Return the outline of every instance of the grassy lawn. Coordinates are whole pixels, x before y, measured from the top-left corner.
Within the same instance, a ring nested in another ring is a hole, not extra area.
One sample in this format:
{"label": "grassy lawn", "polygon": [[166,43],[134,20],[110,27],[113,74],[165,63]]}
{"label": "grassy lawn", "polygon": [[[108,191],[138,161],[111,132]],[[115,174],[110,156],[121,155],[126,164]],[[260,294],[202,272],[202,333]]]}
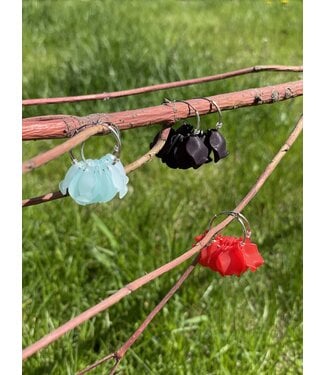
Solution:
{"label": "grassy lawn", "polygon": [[[210,163],[197,170],[171,170],[157,158],[130,175],[129,192],[123,200],[116,198],[109,203],[81,207],[69,198],[23,209],[23,346],[28,345],[129,282],[174,258],[192,246],[194,236],[205,230],[212,215],[220,211],[233,209],[247,192],[284,142],[302,112],[302,97],[280,103],[223,112],[223,134],[228,142],[229,156],[216,164]],[[302,1],[286,1],[123,1],[23,0],[23,98],[63,96],[118,90],[219,73],[250,66],[273,64],[302,65]],[[257,243],[266,263],[255,273],[250,272],[240,277],[223,278],[200,266],[151,324],[121,363],[120,374],[302,374],[302,141],[300,137],[260,192],[243,212],[251,224],[253,241]],[[126,340],[182,273],[186,265],[181,266],[147,285],[24,362],[23,374],[71,374],[116,349]],[[210,95],[300,79],[302,74],[265,72],[222,81],[109,101],[29,107],[23,110],[24,117],[46,114],[63,114],[83,115],[99,112],[111,112],[160,104],[164,97],[179,99]],[[27,198],[56,190],[70,164],[69,156],[65,155],[23,177],[23,197]],[[122,163],[127,164],[146,152],[159,126],[122,132]],[[87,141],[86,154],[95,159],[111,150],[113,137],[95,137]],[[23,143],[23,156],[25,160],[62,142],[62,139]],[[213,128],[217,117],[210,115],[201,118],[201,128]],[[234,223],[223,233],[241,235],[241,227]],[[92,372],[96,374],[108,374],[105,365]]]}

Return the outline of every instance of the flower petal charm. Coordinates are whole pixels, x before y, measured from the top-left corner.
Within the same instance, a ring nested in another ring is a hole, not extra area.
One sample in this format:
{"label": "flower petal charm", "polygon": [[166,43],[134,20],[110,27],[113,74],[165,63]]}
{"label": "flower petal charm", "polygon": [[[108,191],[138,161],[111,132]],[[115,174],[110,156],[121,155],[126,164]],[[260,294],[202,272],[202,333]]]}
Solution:
{"label": "flower petal charm", "polygon": [[[192,168],[196,169],[203,165],[212,161],[210,154],[213,151],[215,163],[228,155],[228,151],[226,149],[226,142],[224,138],[217,129],[211,129],[206,132],[195,130],[192,125],[185,123],[175,130],[171,129],[165,144],[162,149],[155,155],[171,168],[176,169],[187,169]],[[160,133],[158,133],[150,145],[151,149],[156,143]]]}
{"label": "flower petal charm", "polygon": [[118,190],[120,199],[124,197],[126,195],[127,191],[127,184],[129,180],[130,179],[126,176],[124,168],[120,160],[116,160],[116,159],[112,154],[108,154],[106,155],[100,159],[105,167],[109,169],[111,171],[111,175],[113,184]]}
{"label": "flower petal charm", "polygon": [[[249,269],[253,272],[264,263],[263,259],[257,248],[256,244],[252,243],[248,237],[243,244],[242,238],[218,235],[215,238],[212,243],[203,248],[200,253],[199,262],[202,266],[207,267],[214,271],[219,273],[223,276],[231,275],[235,275],[239,276]],[[196,242],[200,241],[204,236],[204,234],[194,238]]]}
{"label": "flower petal charm", "polygon": [[120,198],[124,197],[127,192],[127,184],[129,180],[126,174],[122,164],[113,154],[108,154],[100,159],[89,159],[82,161],[75,162],[68,171],[63,181],[61,181],[59,187],[62,194],[69,194],[78,204],[85,205],[110,201],[118,192]]}

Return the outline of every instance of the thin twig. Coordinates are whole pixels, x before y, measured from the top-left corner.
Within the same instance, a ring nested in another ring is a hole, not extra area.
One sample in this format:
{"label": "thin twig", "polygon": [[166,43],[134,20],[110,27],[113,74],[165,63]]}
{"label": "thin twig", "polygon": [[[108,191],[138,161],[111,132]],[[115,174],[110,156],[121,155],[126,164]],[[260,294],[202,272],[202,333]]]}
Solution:
{"label": "thin twig", "polygon": [[114,371],[116,367],[119,362],[119,359],[115,357],[115,353],[112,353],[108,355],[97,361],[91,365],[84,369],[79,372],[78,375],[81,375],[86,373],[95,368],[101,364],[108,361],[109,360],[113,358],[115,359],[115,364],[112,369],[113,370],[114,368]]}
{"label": "thin twig", "polygon": [[22,101],[23,106],[40,105],[51,104],[68,103],[93,100],[105,100],[140,94],[162,90],[173,88],[186,86],[208,82],[220,80],[251,73],[266,71],[302,72],[304,67],[300,66],[266,65],[268,66],[255,66],[233,71],[210,76],[166,83],[147,86],[139,88],[105,93],[73,96],[50,98],[26,99]]}
{"label": "thin twig", "polygon": [[[71,150],[75,147],[83,142],[92,136],[96,134],[106,134],[110,132],[106,126],[102,125],[96,125],[87,128],[82,131],[70,139],[55,147],[45,152],[40,154],[33,158],[23,163],[22,168],[22,172],[25,173],[31,171],[36,168],[41,166]],[[143,164],[152,158],[153,154],[159,152],[164,143],[164,141],[161,145],[161,138],[159,143],[155,145],[153,149],[158,151],[151,152],[151,150],[140,158],[140,160],[137,160],[133,163],[128,166],[128,169],[136,169],[138,164],[142,165]],[[168,136],[169,131],[166,133],[162,133],[163,138],[165,134]]]}
{"label": "thin twig", "polygon": [[30,171],[45,164],[50,161],[67,152],[71,150],[79,144],[85,141],[92,136],[96,134],[101,134],[109,132],[107,126],[100,124],[99,126],[98,124],[85,129],[70,139],[55,147],[27,161],[22,163],[22,172],[25,173]]}
{"label": "thin twig", "polygon": [[23,208],[26,207],[40,204],[67,197],[70,195],[68,194],[65,195],[60,192],[61,191],[55,191],[57,192],[52,192],[45,194],[44,195],[31,198],[23,199],[22,202],[22,206]]}
{"label": "thin twig", "polygon": [[[193,106],[201,116],[218,111],[214,106],[211,109],[210,101],[198,98],[187,100],[188,104],[181,102],[177,102],[172,105],[161,105],[119,112],[109,113],[97,113],[82,117],[67,115],[41,116],[23,119],[22,134],[24,140],[46,139],[71,137],[81,127],[92,125],[104,122],[109,122],[118,126],[120,130],[148,126],[161,123],[173,123],[179,120],[196,116]],[[301,79],[300,81],[288,82],[280,84],[262,87],[252,88],[244,90],[211,96],[207,98],[215,101],[221,110],[230,110],[249,106],[274,103],[296,97],[302,95],[303,91],[303,83]]]}
{"label": "thin twig", "polygon": [[[143,155],[138,159],[124,167],[126,174],[129,174],[149,161],[161,150],[165,143],[168,137],[169,131],[170,133],[170,128],[164,128],[160,134],[156,143],[147,153]],[[29,198],[22,201],[22,206],[25,207],[29,206],[43,203],[62,198],[69,196],[69,194],[64,195],[59,191],[56,192],[48,193],[39,197]]]}
{"label": "thin twig", "polygon": [[[151,272],[126,285],[115,293],[94,306],[93,306],[79,315],[65,323],[36,342],[24,349],[22,358],[24,360],[60,338],[62,336],[99,313],[107,309],[119,301],[126,296],[138,289],[144,285],[176,267],[198,253],[213,237],[217,233],[223,229],[233,220],[233,216],[229,216],[220,223],[209,230],[201,241],[180,256]],[[303,120],[301,116],[295,128],[279,151],[265,169],[249,192],[237,206],[234,210],[240,213],[257,193],[295,141],[302,130]]]}
{"label": "thin twig", "polygon": [[112,375],[114,374],[117,367],[125,355],[127,351],[134,343],[140,336],[154,318],[168,302],[170,299],[177,291],[192,272],[198,262],[199,257],[197,256],[191,264],[164,297],[148,315],[143,322],[133,334],[116,352],[112,353],[105,357],[99,360],[77,373],[77,375],[82,375],[86,373],[105,362],[114,357],[116,362],[109,374]]}

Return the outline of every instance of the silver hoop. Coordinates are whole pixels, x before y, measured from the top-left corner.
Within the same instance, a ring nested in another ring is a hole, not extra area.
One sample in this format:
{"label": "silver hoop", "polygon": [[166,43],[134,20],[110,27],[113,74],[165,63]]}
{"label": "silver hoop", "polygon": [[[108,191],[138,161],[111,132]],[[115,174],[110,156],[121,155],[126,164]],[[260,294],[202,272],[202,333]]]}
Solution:
{"label": "silver hoop", "polygon": [[[97,124],[106,126],[115,137],[117,142],[118,143],[114,145],[114,148],[112,154],[113,154],[115,158],[113,162],[114,165],[119,159],[120,154],[121,150],[121,145],[120,132],[118,127],[112,123],[106,122],[101,123]],[[84,162],[86,162],[86,159],[84,155],[84,150],[85,142],[82,142],[80,152],[81,157]],[[78,161],[75,157],[71,149],[69,152],[73,164],[76,164]]]}
{"label": "silver hoop", "polygon": [[219,129],[221,128],[223,124],[222,119],[222,115],[221,110],[217,103],[213,100],[209,98],[203,97],[198,98],[201,99],[209,101],[210,105],[210,110],[212,110],[211,105],[212,104],[214,105],[218,112],[218,120],[216,124],[216,128]]}
{"label": "silver hoop", "polygon": [[[167,98],[165,98],[163,104],[167,104],[172,103],[181,102],[188,105],[188,107],[193,109],[195,112],[197,119],[197,130],[201,129],[200,128],[200,115],[197,109],[191,104],[186,101],[182,100],[171,100]],[[175,112],[175,107],[173,108],[174,112],[174,117],[176,120],[176,116],[177,109]],[[189,109],[189,113],[190,115],[190,111]]]}
{"label": "silver hoop", "polygon": [[250,238],[251,234],[251,231],[249,223],[247,219],[244,215],[239,212],[235,211],[223,211],[219,213],[214,215],[210,220],[208,230],[210,230],[213,222],[216,218],[222,215],[225,215],[232,216],[237,219],[238,222],[242,225],[243,233],[243,239],[241,243],[243,246],[245,242],[245,240]]}

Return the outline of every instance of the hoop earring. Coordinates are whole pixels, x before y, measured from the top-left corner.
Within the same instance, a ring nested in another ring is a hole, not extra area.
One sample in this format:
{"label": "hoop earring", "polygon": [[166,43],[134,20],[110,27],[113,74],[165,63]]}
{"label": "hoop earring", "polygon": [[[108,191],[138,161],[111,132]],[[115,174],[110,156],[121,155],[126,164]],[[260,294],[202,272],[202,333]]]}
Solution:
{"label": "hoop earring", "polygon": [[73,164],[67,172],[64,179],[60,182],[59,187],[62,194],[69,194],[79,205],[86,205],[96,203],[101,203],[109,201],[119,192],[119,199],[124,197],[128,191],[127,184],[129,180],[126,174],[123,166],[119,158],[121,147],[121,143],[119,130],[114,124],[106,123],[105,124],[116,138],[116,143],[112,152],[105,155],[99,159],[86,159],[84,155],[84,147],[85,143],[82,144],[80,153],[82,160],[78,161],[71,150],[70,155]]}
{"label": "hoop earring", "polygon": [[242,226],[243,234],[243,238],[241,244],[241,245],[245,245],[246,239],[250,239],[251,233],[250,225],[247,219],[242,213],[235,211],[223,211],[217,214],[216,214],[210,219],[209,223],[208,230],[210,230],[213,222],[216,218],[222,215],[233,216]]}
{"label": "hoop earring", "polygon": [[[212,160],[209,156],[209,150],[204,141],[205,134],[200,128],[200,115],[198,110],[190,103],[184,100],[173,100],[165,99],[164,104],[173,104],[174,119],[176,120],[176,112],[175,103],[181,102],[187,105],[189,109],[189,116],[191,113],[191,109],[193,109],[196,115],[197,123],[195,128],[189,122],[184,122],[179,128],[175,130],[171,128],[168,138],[164,146],[156,156],[161,158],[162,162],[166,164],[171,168],[176,169],[187,169],[192,168],[197,169],[202,165],[211,161]],[[151,148],[155,144],[159,135],[158,133],[150,145]]]}
{"label": "hoop earring", "polygon": [[[208,245],[201,250],[199,258],[199,263],[203,266],[209,268],[213,271],[220,273],[222,276],[235,275],[239,276],[249,269],[253,272],[265,262],[258,250],[257,245],[250,241],[251,231],[249,223],[245,216],[238,212],[234,211],[222,211],[212,217],[209,223],[209,230],[214,220],[221,215],[232,215],[241,224],[243,232],[243,237],[224,236],[217,234]],[[195,239],[197,243],[204,237],[207,231],[203,235],[199,235]]]}
{"label": "hoop earring", "polygon": [[218,119],[214,129],[209,129],[206,133],[206,144],[213,153],[214,157],[214,162],[216,163],[221,159],[226,157],[230,154],[227,150],[226,140],[225,139],[219,130],[223,126],[221,109],[215,101],[209,98],[203,97],[198,98],[209,101],[211,110],[213,104],[217,110],[218,114]]}
{"label": "hoop earring", "polygon": [[[175,107],[175,102],[181,102],[186,104],[189,108],[189,116],[191,113],[190,108],[195,111],[197,119],[197,126],[195,130],[190,123],[185,122],[175,131],[172,127],[164,147],[155,155],[171,168],[176,169],[185,169],[192,168],[196,169],[203,165],[212,161],[210,154],[212,150],[214,157],[214,162],[217,162],[228,155],[225,139],[219,131],[222,125],[222,116],[220,108],[214,100],[205,97],[197,98],[209,101],[211,110],[213,104],[218,112],[218,119],[215,129],[210,129],[205,132],[200,129],[200,115],[198,110],[191,104],[184,100],[170,100],[166,98],[163,103],[167,105],[173,103],[173,109],[174,119],[176,122],[176,115],[177,111]],[[157,141],[159,134],[158,132],[150,146],[151,149]]]}
{"label": "hoop earring", "polygon": [[205,97],[201,97],[197,99],[201,99],[209,101],[210,105],[210,109],[212,109],[211,106],[211,104],[213,104],[217,110],[218,114],[218,120],[216,124],[216,129],[217,129],[221,128],[223,124],[222,119],[222,115],[221,110],[217,103],[213,100],[209,98]]}

